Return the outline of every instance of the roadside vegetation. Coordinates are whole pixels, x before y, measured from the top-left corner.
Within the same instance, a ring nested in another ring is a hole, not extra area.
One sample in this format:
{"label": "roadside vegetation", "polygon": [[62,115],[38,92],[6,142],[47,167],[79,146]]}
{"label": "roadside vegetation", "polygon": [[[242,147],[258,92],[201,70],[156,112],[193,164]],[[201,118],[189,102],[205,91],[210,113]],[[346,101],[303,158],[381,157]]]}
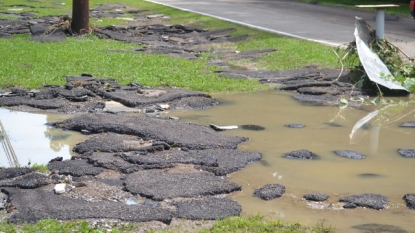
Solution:
{"label": "roadside vegetation", "polygon": [[[0,64],[0,82],[3,87],[9,87],[38,88],[46,84],[61,85],[65,84],[65,76],[70,75],[76,76],[86,72],[96,77],[116,78],[119,83],[124,84],[135,82],[147,86],[173,86],[193,90],[211,92],[231,92],[264,90],[269,88],[254,81],[219,78],[215,72],[217,68],[206,65],[210,55],[205,55],[194,61],[168,57],[161,55],[152,55],[137,53],[109,53],[104,51],[113,50],[132,50],[140,45],[99,39],[92,35],[88,35],[83,38],[68,38],[65,42],[43,43],[28,40],[23,36],[17,36],[13,39],[0,39],[0,50],[3,60]],[[235,35],[242,34],[248,34],[252,37],[247,41],[225,45],[236,51],[263,49],[277,49],[278,51],[268,56],[264,56],[254,63],[250,61],[235,61],[233,65],[253,67],[260,69],[276,70],[301,68],[309,64],[332,68],[340,66],[332,51],[333,48],[319,44],[291,38],[257,30],[223,21],[150,3],[145,1],[129,0],[108,0],[104,3],[117,3],[148,10],[147,14],[159,13],[167,15],[172,19],[165,24],[184,24],[207,29],[236,28]],[[70,14],[72,1],[68,0],[54,1],[45,1],[27,2],[23,0],[4,0],[0,7],[0,11],[6,11],[20,5],[29,5],[33,7],[21,7],[22,11],[43,16],[48,15],[59,15]],[[92,26],[113,25],[114,19],[99,21],[90,19]],[[89,0],[90,8],[95,7],[101,2],[97,0]]]}
{"label": "roadside vegetation", "polygon": [[34,163],[35,164],[33,164],[29,167],[31,168],[38,172],[48,174],[50,173],[49,167],[48,169],[47,165]]}
{"label": "roadside vegetation", "polygon": [[322,223],[320,223],[313,227],[304,227],[298,223],[288,224],[278,220],[265,220],[263,216],[256,215],[254,216],[232,217],[217,221],[211,228],[204,229],[197,231],[190,231],[183,229],[177,229],[165,231],[159,231],[156,229],[152,229],[148,231],[144,231],[138,227],[132,224],[102,228],[100,227],[92,227],[85,221],[67,221],[65,222],[49,219],[42,220],[35,224],[29,224],[15,225],[8,223],[0,223],[0,232],[9,233],[57,233],[55,232],[64,233],[76,232],[79,233],[102,233],[107,232],[118,233],[141,232],[163,232],[167,233],[180,232],[216,233],[237,233],[248,232],[263,233],[267,232],[280,233],[330,233],[335,231],[329,227],[324,227]]}

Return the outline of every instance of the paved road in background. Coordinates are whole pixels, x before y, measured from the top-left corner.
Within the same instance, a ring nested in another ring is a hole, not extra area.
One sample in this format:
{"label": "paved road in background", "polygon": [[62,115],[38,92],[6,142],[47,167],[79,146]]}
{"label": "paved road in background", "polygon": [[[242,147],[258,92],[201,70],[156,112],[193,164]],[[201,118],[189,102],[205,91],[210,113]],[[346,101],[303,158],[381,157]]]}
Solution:
{"label": "paved road in background", "polygon": [[[353,35],[356,16],[364,19],[375,29],[375,19],[376,13],[363,11],[358,9],[347,9],[340,7],[329,7],[320,5],[284,0],[153,0],[149,1],[176,8],[233,22],[268,31],[290,36],[319,42],[335,46],[347,44],[355,39]],[[386,9],[385,34],[386,38],[403,49],[407,53],[412,57],[415,57],[415,22],[410,16],[408,5],[408,17],[403,17],[389,16]]]}

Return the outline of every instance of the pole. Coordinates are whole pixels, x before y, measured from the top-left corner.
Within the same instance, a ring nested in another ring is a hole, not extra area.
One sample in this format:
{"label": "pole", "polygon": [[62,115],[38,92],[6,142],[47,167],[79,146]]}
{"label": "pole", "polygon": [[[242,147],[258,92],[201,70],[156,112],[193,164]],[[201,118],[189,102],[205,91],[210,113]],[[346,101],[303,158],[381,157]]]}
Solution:
{"label": "pole", "polygon": [[384,39],[384,28],[385,16],[385,12],[384,8],[378,8],[376,12],[376,35],[378,39]]}
{"label": "pole", "polygon": [[72,20],[71,27],[72,31],[77,34],[84,34],[89,32],[89,0],[73,0],[72,16]]}

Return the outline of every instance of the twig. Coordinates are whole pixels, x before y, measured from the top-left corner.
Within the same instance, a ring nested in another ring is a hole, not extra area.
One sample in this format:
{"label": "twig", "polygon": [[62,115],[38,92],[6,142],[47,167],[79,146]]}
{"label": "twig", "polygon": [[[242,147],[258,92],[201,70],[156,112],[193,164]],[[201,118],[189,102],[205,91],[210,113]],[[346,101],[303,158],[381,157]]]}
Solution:
{"label": "twig", "polygon": [[340,58],[338,54],[337,54],[335,50],[333,50],[331,51],[335,54],[339,61],[341,65],[341,70],[338,76],[333,82],[335,81],[339,81],[338,80],[341,76],[344,70],[344,67],[343,60],[348,56],[349,52],[349,51],[342,57],[344,58]]}
{"label": "twig", "polygon": [[400,48],[388,40],[386,39],[384,40],[390,45],[394,47],[405,56],[412,62],[414,62],[414,59],[412,58]]}

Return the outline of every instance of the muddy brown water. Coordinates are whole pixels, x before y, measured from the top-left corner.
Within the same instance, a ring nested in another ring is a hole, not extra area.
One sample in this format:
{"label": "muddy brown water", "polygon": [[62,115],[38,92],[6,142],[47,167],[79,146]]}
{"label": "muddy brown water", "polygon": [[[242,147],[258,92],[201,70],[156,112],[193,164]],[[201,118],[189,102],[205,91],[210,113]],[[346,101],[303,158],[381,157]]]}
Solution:
{"label": "muddy brown water", "polygon": [[[293,99],[290,92],[265,92],[263,93],[222,95],[212,95],[220,101],[219,105],[207,110],[191,111],[170,111],[167,115],[179,117],[181,121],[190,122],[203,125],[237,125],[239,129],[223,131],[224,134],[250,137],[250,141],[240,145],[238,149],[261,152],[263,156],[262,161],[250,164],[240,171],[229,175],[229,179],[243,186],[243,191],[234,194],[230,197],[239,202],[243,208],[243,214],[254,214],[259,213],[270,219],[279,219],[289,222],[298,222],[311,226],[322,221],[325,226],[332,226],[339,232],[365,232],[352,227],[363,224],[381,224],[392,225],[408,232],[415,232],[415,212],[408,209],[402,199],[405,194],[415,192],[415,159],[404,158],[397,153],[398,148],[415,149],[415,128],[404,128],[398,127],[402,122],[415,120],[414,103],[404,107],[397,106],[382,110],[380,115],[355,132],[351,141],[350,135],[355,123],[374,109],[362,110],[347,108],[342,110],[338,107],[304,105]],[[41,143],[34,138],[42,137],[46,139],[50,152],[65,151],[68,157],[74,144],[87,139],[81,134],[48,128],[41,122],[50,122],[62,120],[68,116],[31,114],[30,120],[17,120],[19,114],[27,114],[0,109],[0,116],[21,163],[35,160],[32,155],[39,154],[38,150],[44,154],[47,149],[38,147]],[[338,199],[343,196],[363,193],[374,193],[386,196],[389,200],[386,209],[380,211],[362,208],[350,209],[342,209]],[[286,186],[286,192],[282,197],[267,202],[252,196],[254,190],[268,183],[277,183]],[[282,157],[284,153],[300,149],[307,149],[317,154],[321,159],[310,161],[291,160]],[[334,155],[333,150],[356,150],[367,157],[362,160],[347,159]],[[322,204],[302,200],[302,195],[314,192],[322,192],[331,196]],[[243,130],[241,125],[259,125],[266,129],[259,131]],[[292,123],[304,124],[305,128],[289,128],[283,125]],[[36,128],[40,132],[37,137],[30,133]],[[0,153],[2,167],[5,155]],[[47,163],[48,159],[36,161]],[[53,154],[52,158],[63,155]],[[21,139],[26,135],[29,139]],[[20,140],[25,142],[19,145]]]}

